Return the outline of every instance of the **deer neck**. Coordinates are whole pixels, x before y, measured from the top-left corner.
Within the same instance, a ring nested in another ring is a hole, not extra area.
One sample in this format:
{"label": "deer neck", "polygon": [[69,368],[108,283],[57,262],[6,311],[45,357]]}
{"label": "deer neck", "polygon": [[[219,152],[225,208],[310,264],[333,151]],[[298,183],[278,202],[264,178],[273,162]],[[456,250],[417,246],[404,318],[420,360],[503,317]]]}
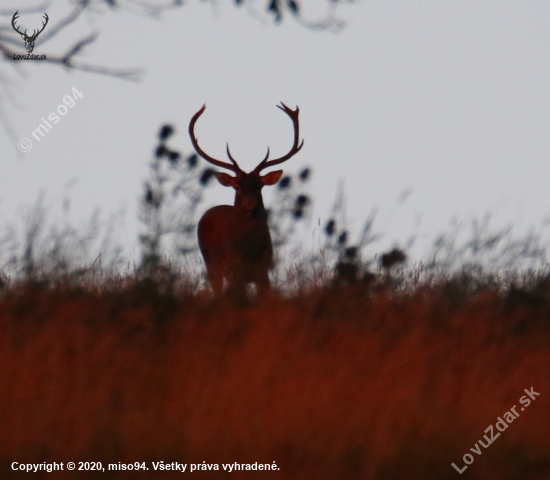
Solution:
{"label": "deer neck", "polygon": [[261,196],[243,195],[236,194],[234,205],[235,212],[239,218],[246,222],[255,223],[267,223],[267,213]]}

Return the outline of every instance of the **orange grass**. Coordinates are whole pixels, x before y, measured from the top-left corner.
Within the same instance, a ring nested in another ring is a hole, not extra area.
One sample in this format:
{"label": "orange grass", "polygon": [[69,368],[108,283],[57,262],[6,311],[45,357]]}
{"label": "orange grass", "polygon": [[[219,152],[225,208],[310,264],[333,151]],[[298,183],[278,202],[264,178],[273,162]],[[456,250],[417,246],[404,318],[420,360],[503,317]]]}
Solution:
{"label": "orange grass", "polygon": [[[150,462],[211,463],[278,463],[279,472],[184,473],[198,478],[303,479],[550,479],[550,305],[513,299],[488,291],[457,300],[431,286],[406,294],[387,291],[369,292],[353,287],[338,290],[318,289],[293,298],[281,298],[275,293],[258,306],[242,306],[231,299],[181,293],[161,295],[156,289],[131,284],[103,293],[63,286],[46,289],[31,285],[12,286],[0,296],[0,478],[172,478],[183,473],[154,472]],[[540,395],[480,457],[460,476],[450,463],[463,467],[462,458],[484,434],[485,429],[516,404],[531,385]],[[149,472],[107,472],[17,473],[9,467],[14,460],[21,463],[99,461],[107,463],[147,462]]]}

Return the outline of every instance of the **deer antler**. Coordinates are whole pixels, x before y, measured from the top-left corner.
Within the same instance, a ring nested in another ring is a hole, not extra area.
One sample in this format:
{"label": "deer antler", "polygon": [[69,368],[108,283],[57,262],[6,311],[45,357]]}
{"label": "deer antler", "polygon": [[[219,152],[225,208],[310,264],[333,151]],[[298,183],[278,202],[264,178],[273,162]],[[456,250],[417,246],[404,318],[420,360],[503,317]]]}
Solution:
{"label": "deer antler", "polygon": [[37,30],[33,30],[33,34],[29,37],[27,34],[27,28],[24,33],[20,31],[18,27],[15,24],[16,21],[18,17],[19,10],[17,10],[14,14],[12,18],[12,22],[11,22],[13,29],[19,33],[19,34],[31,39],[35,38],[43,31],[49,20],[48,14],[44,12],[45,22],[43,20],[43,25],[41,29]]}
{"label": "deer antler", "polygon": [[25,35],[26,33],[26,31],[25,30],[25,34],[18,29],[18,27],[16,27],[15,23],[18,17],[19,10],[17,10],[13,15],[11,23],[14,30],[16,31],[21,35]]}
{"label": "deer antler", "polygon": [[49,20],[47,13],[44,13],[45,21],[44,23],[43,21],[43,25],[41,29],[36,32],[38,33],[33,33],[33,37],[36,37],[43,31]]}
{"label": "deer antler", "polygon": [[281,105],[277,105],[277,107],[284,111],[292,120],[294,128],[294,142],[292,148],[287,154],[280,158],[268,161],[269,153],[269,147],[267,155],[263,161],[253,170],[258,173],[262,170],[269,167],[282,163],[286,161],[299,152],[304,143],[303,139],[299,145],[299,110],[298,106],[294,111],[281,102]]}
{"label": "deer antler", "polygon": [[228,169],[232,171],[237,174],[242,172],[242,171],[235,160],[230,153],[228,143],[227,146],[227,153],[230,160],[232,164],[215,159],[204,152],[199,145],[196,137],[194,133],[194,127],[197,120],[201,116],[205,109],[207,105],[203,105],[203,106],[192,118],[190,122],[189,128],[189,132],[191,139],[193,145],[199,155],[209,162],[219,167]]}

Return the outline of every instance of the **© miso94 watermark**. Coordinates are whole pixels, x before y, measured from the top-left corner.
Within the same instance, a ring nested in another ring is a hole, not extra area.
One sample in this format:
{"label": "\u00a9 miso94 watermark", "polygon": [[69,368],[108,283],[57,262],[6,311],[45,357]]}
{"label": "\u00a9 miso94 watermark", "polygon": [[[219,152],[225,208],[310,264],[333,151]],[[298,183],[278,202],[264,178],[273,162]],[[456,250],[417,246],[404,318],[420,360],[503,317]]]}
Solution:
{"label": "\u00a9 miso94 watermark", "polygon": [[[484,435],[485,442],[480,439],[470,450],[478,455],[482,454],[481,446],[486,450],[500,435],[500,433],[495,433],[492,425],[490,425],[483,431],[490,434],[490,438],[486,435]],[[511,409],[503,414],[504,420],[499,416],[495,425],[497,430],[500,432],[504,432],[513,421],[520,416],[516,409],[516,404]],[[522,406],[520,411],[524,411],[530,404],[533,399],[533,402],[540,393],[534,391],[532,386],[530,389],[524,389],[526,394],[519,399],[519,402]],[[461,468],[457,467],[454,463],[450,464],[461,474],[474,462],[474,456],[467,452],[463,457],[463,461],[466,465]]]}
{"label": "\u00a9 miso94 watermark", "polygon": [[[76,100],[83,97],[82,93],[74,87],[72,89],[72,97],[69,95],[65,95],[62,99],[63,103],[57,107],[56,111],[47,116],[48,120],[43,117],[42,122],[31,134],[38,142],[54,127],[52,126],[59,122],[61,117],[67,114],[69,110],[75,106]],[[21,138],[18,143],[18,148],[23,152],[27,152],[31,150],[32,146],[32,141],[28,138]]]}

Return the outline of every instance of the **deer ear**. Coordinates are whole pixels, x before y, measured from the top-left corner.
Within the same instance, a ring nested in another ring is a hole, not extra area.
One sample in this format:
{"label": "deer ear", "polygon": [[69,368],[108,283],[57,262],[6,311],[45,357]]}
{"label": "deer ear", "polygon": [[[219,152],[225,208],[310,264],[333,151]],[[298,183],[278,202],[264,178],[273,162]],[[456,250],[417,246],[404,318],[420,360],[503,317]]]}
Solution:
{"label": "deer ear", "polygon": [[215,172],[214,174],[220,184],[224,186],[231,187],[235,187],[235,177],[233,177],[225,173],[219,172]]}
{"label": "deer ear", "polygon": [[267,186],[276,184],[279,180],[283,173],[282,169],[277,171],[271,172],[265,175],[260,177],[260,181],[261,180],[263,184]]}

